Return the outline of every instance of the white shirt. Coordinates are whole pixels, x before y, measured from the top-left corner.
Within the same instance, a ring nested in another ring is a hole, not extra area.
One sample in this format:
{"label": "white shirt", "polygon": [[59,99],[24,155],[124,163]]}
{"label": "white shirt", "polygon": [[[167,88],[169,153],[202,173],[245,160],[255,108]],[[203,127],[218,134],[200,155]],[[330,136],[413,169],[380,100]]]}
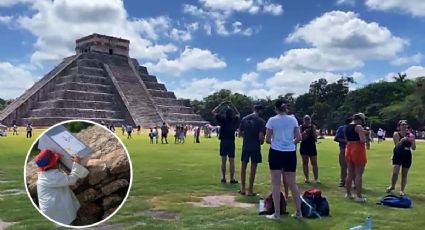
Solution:
{"label": "white shirt", "polygon": [[383,136],[383,131],[382,130],[378,130],[377,136],[378,135],[379,136]]}
{"label": "white shirt", "polygon": [[266,128],[273,130],[271,141],[271,148],[275,150],[282,151],[296,151],[296,146],[294,142],[294,132],[295,128],[299,128],[298,122],[293,115],[281,115],[279,114],[273,117],[272,117],[267,121]]}
{"label": "white shirt", "polygon": [[46,215],[52,219],[63,224],[69,225],[75,220],[80,204],[69,186],[71,186],[75,184],[79,178],[84,178],[89,174],[88,170],[82,166],[74,162],[72,168],[71,173],[68,175],[59,171],[58,169],[51,169],[47,171],[38,172],[37,189],[40,210]]}

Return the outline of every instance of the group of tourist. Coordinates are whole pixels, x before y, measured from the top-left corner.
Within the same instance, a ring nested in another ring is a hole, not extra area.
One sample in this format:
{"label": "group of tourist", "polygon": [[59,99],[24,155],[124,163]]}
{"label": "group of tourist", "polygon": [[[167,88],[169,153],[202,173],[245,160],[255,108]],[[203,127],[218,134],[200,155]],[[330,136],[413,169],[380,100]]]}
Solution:
{"label": "group of tourist", "polygon": [[[305,183],[310,183],[309,170],[309,162],[311,165],[315,184],[320,183],[317,159],[317,150],[316,146],[317,136],[316,128],[309,115],[304,116],[301,126],[294,115],[288,114],[288,107],[283,101],[279,100],[275,104],[276,115],[272,117],[266,122],[260,117],[264,108],[260,105],[255,105],[253,113],[239,120],[240,115],[237,109],[230,101],[221,102],[212,112],[221,128],[219,133],[221,165],[221,183],[227,183],[226,174],[226,165],[228,160],[230,171],[230,184],[238,184],[235,175],[235,134],[237,130],[243,138],[240,177],[241,181],[239,193],[243,195],[252,196],[256,195],[253,188],[256,173],[257,165],[262,162],[261,145],[265,142],[270,145],[268,159],[271,176],[272,194],[275,209],[275,213],[266,217],[272,219],[280,219],[280,193],[283,184],[285,197],[288,198],[288,188],[291,192],[296,211],[292,216],[296,218],[302,218],[300,194],[296,181],[297,158],[296,153],[298,143],[302,161]],[[371,130],[366,125],[366,116],[362,113],[358,113],[346,119],[345,124],[338,128],[334,140],[339,143],[340,187],[345,187],[345,197],[361,203],[366,202],[366,198],[363,194],[363,175],[367,161],[367,150],[371,140]],[[402,175],[400,195],[405,195],[405,189],[407,182],[407,176],[412,160],[411,150],[416,150],[415,135],[409,131],[407,121],[403,120],[398,123],[398,127],[393,136],[394,145],[392,162],[393,170],[390,186],[386,189],[387,193],[394,191],[400,170]],[[246,172],[249,161],[251,163],[248,187],[246,185]],[[352,185],[354,181],[355,196],[352,195]]]}

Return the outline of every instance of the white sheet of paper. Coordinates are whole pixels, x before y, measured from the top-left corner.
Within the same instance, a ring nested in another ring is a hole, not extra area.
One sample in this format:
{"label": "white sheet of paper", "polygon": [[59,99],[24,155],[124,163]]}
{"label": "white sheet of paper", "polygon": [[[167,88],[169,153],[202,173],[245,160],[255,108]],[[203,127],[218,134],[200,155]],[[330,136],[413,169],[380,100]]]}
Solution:
{"label": "white sheet of paper", "polygon": [[85,148],[85,145],[82,143],[67,131],[64,131],[52,136],[52,139],[64,149],[67,153],[71,155],[76,154]]}

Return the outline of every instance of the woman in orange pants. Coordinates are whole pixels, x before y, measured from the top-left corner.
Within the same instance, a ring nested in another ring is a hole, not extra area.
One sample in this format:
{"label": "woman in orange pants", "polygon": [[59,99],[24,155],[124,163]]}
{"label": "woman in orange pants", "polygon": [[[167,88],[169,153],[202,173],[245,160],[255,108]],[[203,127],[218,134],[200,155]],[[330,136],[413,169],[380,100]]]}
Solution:
{"label": "woman in orange pants", "polygon": [[345,155],[348,168],[348,174],[346,180],[346,193],[345,197],[350,199],[354,198],[351,193],[351,188],[353,178],[354,179],[356,190],[356,195],[355,201],[360,203],[366,202],[366,198],[362,194],[362,178],[366,163],[367,163],[367,158],[365,140],[365,133],[363,127],[366,116],[362,113],[358,113],[353,116],[353,120],[347,127],[345,133],[346,138],[347,142]]}

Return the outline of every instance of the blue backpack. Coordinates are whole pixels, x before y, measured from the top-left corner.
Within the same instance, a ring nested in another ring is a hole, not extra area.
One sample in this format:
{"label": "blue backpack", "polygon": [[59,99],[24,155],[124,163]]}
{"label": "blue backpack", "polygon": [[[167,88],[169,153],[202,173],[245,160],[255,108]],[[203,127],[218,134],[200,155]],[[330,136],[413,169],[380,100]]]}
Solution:
{"label": "blue backpack", "polygon": [[384,205],[392,207],[403,208],[410,208],[412,207],[412,203],[411,199],[407,196],[388,195],[384,196],[384,198],[383,196],[377,204]]}

